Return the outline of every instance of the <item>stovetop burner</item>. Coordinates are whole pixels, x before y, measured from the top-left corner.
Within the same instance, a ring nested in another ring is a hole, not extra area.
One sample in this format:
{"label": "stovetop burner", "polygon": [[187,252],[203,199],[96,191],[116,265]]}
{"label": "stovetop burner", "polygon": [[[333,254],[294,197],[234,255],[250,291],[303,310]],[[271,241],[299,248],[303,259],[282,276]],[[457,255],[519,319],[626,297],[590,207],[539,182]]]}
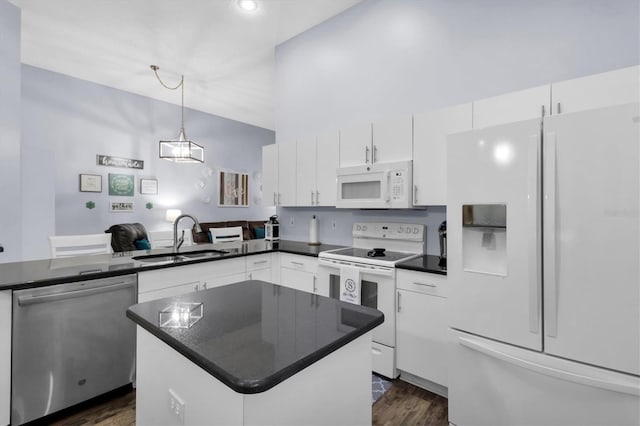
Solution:
{"label": "stovetop burner", "polygon": [[331,250],[320,254],[321,257],[333,257],[338,256],[342,259],[349,260],[359,260],[363,262],[372,261],[380,261],[392,264],[405,260],[416,255],[418,253],[397,252],[376,248],[370,249],[349,247],[349,248]]}
{"label": "stovetop burner", "polygon": [[385,257],[385,248],[374,248],[366,254],[369,257]]}

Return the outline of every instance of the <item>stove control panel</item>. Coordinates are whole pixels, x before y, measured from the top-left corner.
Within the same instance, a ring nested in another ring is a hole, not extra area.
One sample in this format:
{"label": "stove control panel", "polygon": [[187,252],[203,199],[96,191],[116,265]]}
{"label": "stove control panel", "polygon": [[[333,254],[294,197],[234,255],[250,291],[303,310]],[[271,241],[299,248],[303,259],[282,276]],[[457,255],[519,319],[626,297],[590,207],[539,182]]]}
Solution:
{"label": "stove control panel", "polygon": [[425,225],[419,224],[397,223],[354,223],[352,230],[352,236],[355,238],[365,238],[386,239],[412,241],[424,241],[425,235]]}

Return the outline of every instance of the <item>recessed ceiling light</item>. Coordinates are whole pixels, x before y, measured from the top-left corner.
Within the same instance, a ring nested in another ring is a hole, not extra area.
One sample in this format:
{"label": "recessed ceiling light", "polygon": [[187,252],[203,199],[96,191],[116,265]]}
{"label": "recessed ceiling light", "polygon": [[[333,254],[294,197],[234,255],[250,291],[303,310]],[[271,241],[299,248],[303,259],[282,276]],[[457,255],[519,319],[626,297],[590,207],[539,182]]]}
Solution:
{"label": "recessed ceiling light", "polygon": [[237,4],[241,10],[249,12],[252,12],[258,9],[258,5],[257,1],[253,0],[238,0]]}

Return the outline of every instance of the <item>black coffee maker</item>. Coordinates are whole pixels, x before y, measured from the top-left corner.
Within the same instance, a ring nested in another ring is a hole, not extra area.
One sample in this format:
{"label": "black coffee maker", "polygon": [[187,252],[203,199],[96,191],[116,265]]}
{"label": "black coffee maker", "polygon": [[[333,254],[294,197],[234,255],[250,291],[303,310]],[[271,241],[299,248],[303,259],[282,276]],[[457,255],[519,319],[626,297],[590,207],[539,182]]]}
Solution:
{"label": "black coffee maker", "polygon": [[446,221],[443,221],[439,226],[438,231],[440,248],[440,252],[439,261],[438,265],[446,269],[447,265],[447,232]]}

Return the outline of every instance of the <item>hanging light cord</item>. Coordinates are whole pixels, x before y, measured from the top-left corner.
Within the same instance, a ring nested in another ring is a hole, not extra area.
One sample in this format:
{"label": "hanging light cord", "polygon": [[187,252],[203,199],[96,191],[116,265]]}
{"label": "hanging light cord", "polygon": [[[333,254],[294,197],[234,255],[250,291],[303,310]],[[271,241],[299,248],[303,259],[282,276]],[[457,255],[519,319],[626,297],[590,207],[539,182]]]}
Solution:
{"label": "hanging light cord", "polygon": [[184,75],[181,75],[181,79],[179,83],[175,87],[171,87],[165,84],[161,79],[158,73],[159,66],[155,65],[150,65],[150,67],[153,71],[158,81],[160,82],[162,86],[170,90],[175,90],[181,87],[181,129],[184,134]]}

